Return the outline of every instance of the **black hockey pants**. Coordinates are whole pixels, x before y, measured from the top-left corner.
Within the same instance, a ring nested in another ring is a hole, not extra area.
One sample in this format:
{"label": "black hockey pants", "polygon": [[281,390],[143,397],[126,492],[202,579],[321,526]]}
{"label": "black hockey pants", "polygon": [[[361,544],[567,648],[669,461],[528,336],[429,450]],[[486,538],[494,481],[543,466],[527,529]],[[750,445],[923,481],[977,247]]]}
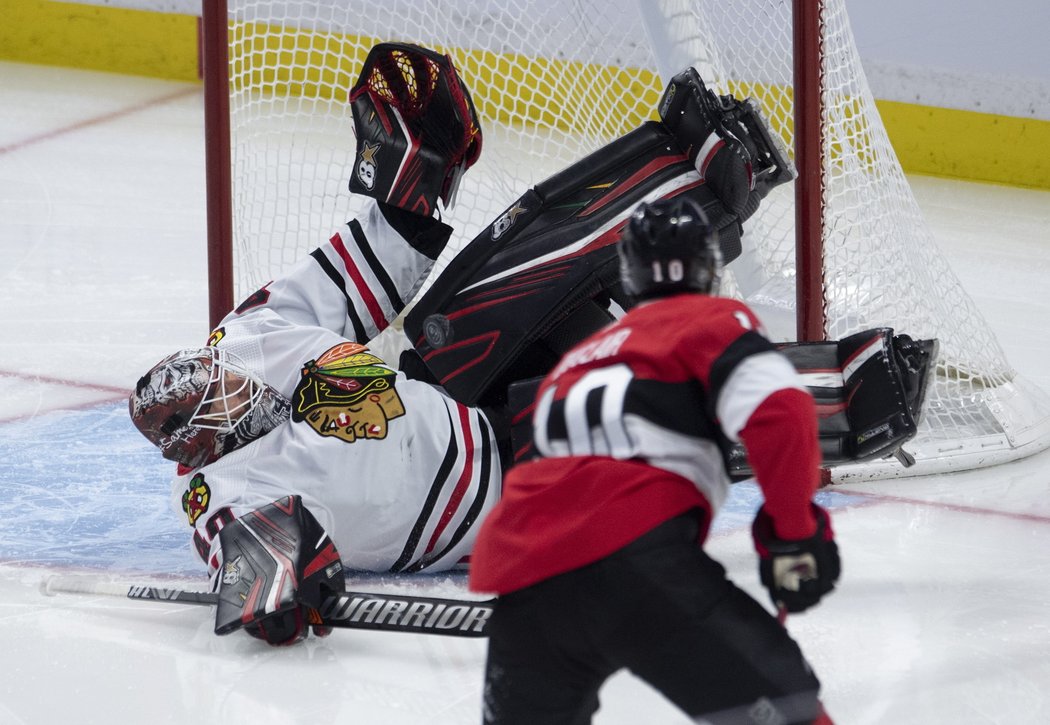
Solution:
{"label": "black hockey pants", "polygon": [[484,695],[484,719],[489,725],[582,725],[598,710],[598,689],[618,669],[626,668],[654,687],[689,715],[717,725],[733,723],[808,723],[819,714],[818,681],[786,630],[761,605],[726,579],[724,568],[696,546],[698,527],[694,514],[671,519],[605,559],[501,597],[487,627],[490,635]]}

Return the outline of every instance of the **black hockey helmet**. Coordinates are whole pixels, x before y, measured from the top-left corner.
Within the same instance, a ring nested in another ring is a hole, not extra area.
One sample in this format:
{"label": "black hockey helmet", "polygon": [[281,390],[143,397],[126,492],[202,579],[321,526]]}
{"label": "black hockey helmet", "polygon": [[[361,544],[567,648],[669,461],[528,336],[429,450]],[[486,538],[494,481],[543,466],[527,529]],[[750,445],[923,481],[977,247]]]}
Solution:
{"label": "black hockey helmet", "polygon": [[349,186],[350,190],[424,216],[431,216],[440,197],[446,208],[452,207],[462,174],[479,159],[482,145],[481,127],[469,91],[457,72],[451,57],[417,45],[398,43],[379,43],[371,49],[365,61],[359,78],[349,95],[357,140],[356,156]]}
{"label": "black hockey helmet", "polygon": [[717,294],[722,267],[722,255],[718,240],[718,234],[699,205],[687,197],[681,196],[641,204],[632,214],[618,244],[621,281],[626,292],[637,300],[685,292]]}

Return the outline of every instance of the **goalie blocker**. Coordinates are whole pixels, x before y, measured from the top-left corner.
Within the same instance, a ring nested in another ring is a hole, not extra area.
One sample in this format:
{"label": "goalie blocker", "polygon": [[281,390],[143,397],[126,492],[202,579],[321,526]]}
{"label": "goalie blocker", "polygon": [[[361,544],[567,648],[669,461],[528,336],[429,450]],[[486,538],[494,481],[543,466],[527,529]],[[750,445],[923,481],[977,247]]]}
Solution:
{"label": "goalie blocker", "polygon": [[218,593],[214,632],[220,636],[242,628],[250,635],[272,644],[291,644],[305,637],[309,628],[320,637],[331,633],[316,610],[331,596],[345,591],[345,579],[341,560],[334,544],[298,495],[292,494],[228,522],[219,532],[223,561],[216,574]]}

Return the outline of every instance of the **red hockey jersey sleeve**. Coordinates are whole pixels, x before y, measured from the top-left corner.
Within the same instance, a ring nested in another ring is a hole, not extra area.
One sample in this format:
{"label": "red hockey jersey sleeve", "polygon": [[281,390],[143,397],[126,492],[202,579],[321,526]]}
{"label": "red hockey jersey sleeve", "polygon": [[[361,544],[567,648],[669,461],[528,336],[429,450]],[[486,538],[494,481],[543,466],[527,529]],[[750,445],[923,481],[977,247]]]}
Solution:
{"label": "red hockey jersey sleeve", "polygon": [[812,397],[807,392],[794,389],[785,389],[772,394],[757,407],[740,433],[755,477],[763,492],[766,508],[773,519],[777,536],[786,540],[796,540],[811,537],[817,525],[809,504],[819,482],[820,453],[817,436],[816,412]]}
{"label": "red hockey jersey sleeve", "polygon": [[730,440],[744,444],[756,480],[761,488],[778,536],[785,539],[801,539],[812,535],[816,525],[809,504],[819,482],[820,455],[815,404],[797,372],[785,356],[775,350],[762,333],[759,321],[743,304],[725,304],[714,315],[727,318],[720,323],[715,319],[709,327],[716,335],[735,336],[731,341],[717,340],[710,347],[723,351],[712,361],[708,376],[708,387],[715,402],[715,414],[721,428]]}

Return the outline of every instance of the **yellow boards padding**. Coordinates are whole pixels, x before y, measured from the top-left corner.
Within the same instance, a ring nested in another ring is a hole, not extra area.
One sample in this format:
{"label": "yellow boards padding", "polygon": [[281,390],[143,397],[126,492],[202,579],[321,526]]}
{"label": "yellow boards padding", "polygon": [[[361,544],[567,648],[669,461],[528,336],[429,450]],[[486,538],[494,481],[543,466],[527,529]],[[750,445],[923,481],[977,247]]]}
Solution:
{"label": "yellow boards padding", "polygon": [[0,59],[6,60],[183,80],[196,80],[198,76],[198,19],[192,16],[43,0],[9,0],[2,3],[3,19],[0,23]]}
{"label": "yellow boards padding", "polygon": [[1050,121],[923,106],[880,100],[877,105],[891,141],[905,171],[977,181],[1050,189]]}

